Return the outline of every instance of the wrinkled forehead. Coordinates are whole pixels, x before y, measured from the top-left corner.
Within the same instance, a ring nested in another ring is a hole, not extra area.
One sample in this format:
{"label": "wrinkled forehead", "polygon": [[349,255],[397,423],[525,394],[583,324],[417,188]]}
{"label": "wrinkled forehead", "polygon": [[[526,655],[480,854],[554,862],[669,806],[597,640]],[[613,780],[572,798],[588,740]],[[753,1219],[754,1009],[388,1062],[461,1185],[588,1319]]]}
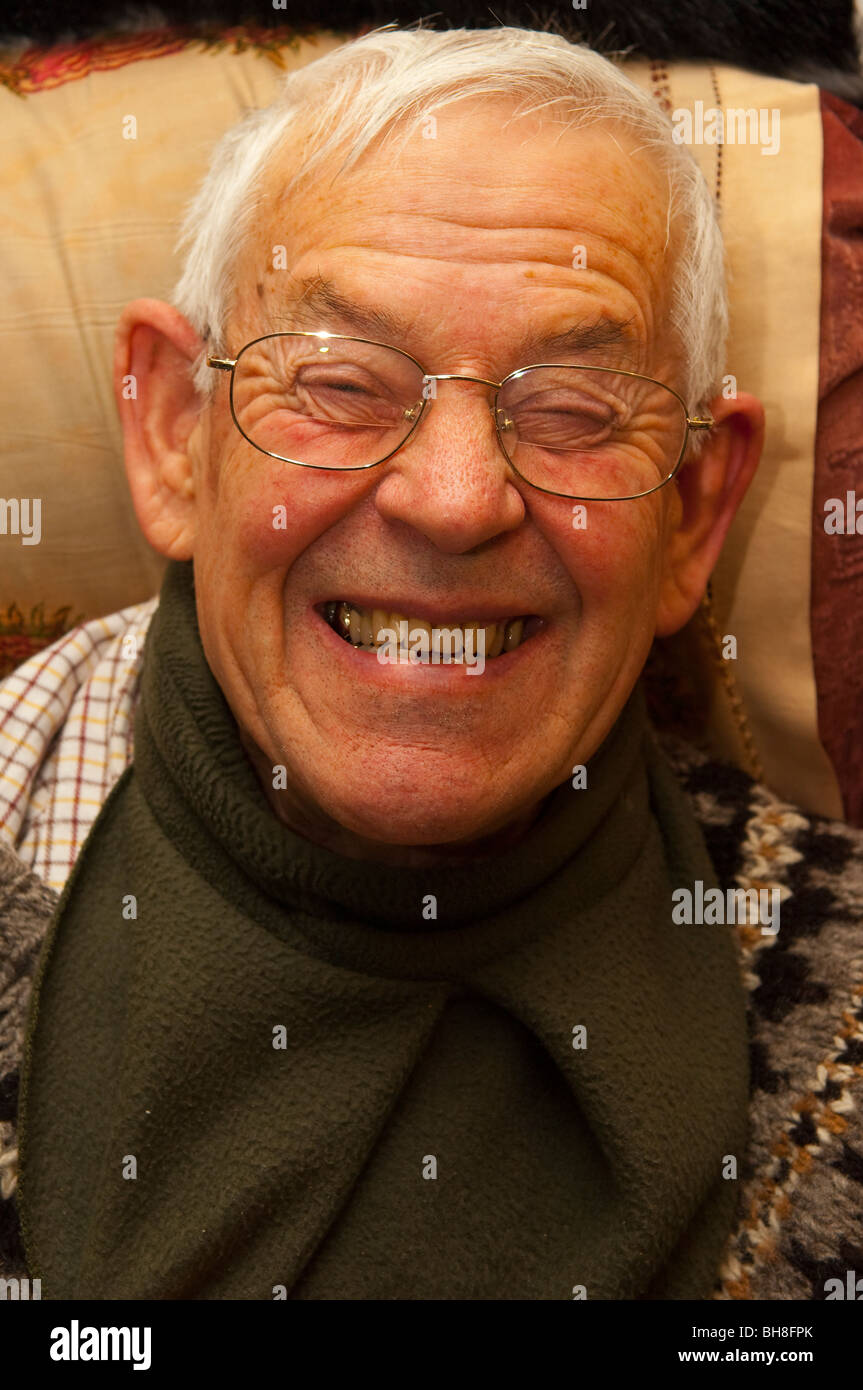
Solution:
{"label": "wrinkled forehead", "polygon": [[679,238],[670,218],[668,174],[656,152],[645,148],[637,135],[609,119],[569,127],[561,112],[517,114],[512,102],[494,97],[458,101],[409,127],[405,122],[387,138],[376,140],[350,169],[341,170],[348,148],[341,147],[307,178],[303,177],[304,134],[297,132],[272,160],[259,182],[254,215],[238,263],[238,284],[252,273],[258,283],[277,245],[284,247],[287,267],[335,251],[358,262],[364,255],[384,268],[387,251],[411,268],[431,259],[476,268],[477,276],[495,264],[543,278],[544,267],[583,273],[584,282],[617,286],[641,307],[646,329],[666,320]]}

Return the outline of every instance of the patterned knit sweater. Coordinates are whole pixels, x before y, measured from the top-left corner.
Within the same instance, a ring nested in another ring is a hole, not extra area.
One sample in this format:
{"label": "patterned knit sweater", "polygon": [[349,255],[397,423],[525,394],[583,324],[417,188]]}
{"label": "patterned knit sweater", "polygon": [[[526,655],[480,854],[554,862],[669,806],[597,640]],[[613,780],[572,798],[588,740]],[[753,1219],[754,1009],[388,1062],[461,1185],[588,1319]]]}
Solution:
{"label": "patterned knit sweater", "polygon": [[[863,1277],[863,962],[863,833],[838,822],[801,814],[731,765],[714,761],[679,740],[662,739],[664,750],[688,794],[722,887],[778,888],[782,894],[781,927],[776,936],[762,933],[759,926],[736,925],[740,967],[747,992],[752,1074],[750,1147],[740,1174],[738,1217],[717,1276],[716,1299],[824,1299],[851,1270]],[[0,1277],[27,1274],[15,1202],[17,1175],[16,1117],[19,1075],[28,1001],[37,958],[58,896],[8,848],[0,846]]]}

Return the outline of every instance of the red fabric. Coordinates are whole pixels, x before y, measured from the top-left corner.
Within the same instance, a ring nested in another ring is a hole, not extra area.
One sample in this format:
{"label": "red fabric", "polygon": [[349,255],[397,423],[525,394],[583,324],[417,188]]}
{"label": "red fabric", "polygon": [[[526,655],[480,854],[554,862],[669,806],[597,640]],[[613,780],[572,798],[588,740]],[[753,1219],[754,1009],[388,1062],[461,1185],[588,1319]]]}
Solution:
{"label": "red fabric", "polygon": [[61,636],[83,620],[82,615],[72,618],[70,606],[59,609],[49,616],[45,615],[43,604],[36,605],[27,618],[15,603],[11,603],[5,611],[0,611],[0,682],[20,664]]}
{"label": "red fabric", "polygon": [[[319,33],[318,27],[309,25],[264,27],[248,25],[221,28],[215,25],[171,26],[131,35],[103,35],[85,40],[29,48],[13,59],[3,58],[0,62],[0,84],[22,96],[64,85],[87,76],[91,73],[116,69],[132,63],[176,53],[190,46],[218,49],[231,46],[236,53],[251,48],[265,54],[281,67],[280,49],[294,47],[298,38]],[[357,34],[365,33],[370,26],[366,25]]]}
{"label": "red fabric", "polygon": [[825,533],[826,503],[853,490],[863,502],[863,112],[830,94],[821,93],[824,148],[820,370],[812,517],[811,629],[820,739],[835,769],[848,822],[863,827],[863,535]]}

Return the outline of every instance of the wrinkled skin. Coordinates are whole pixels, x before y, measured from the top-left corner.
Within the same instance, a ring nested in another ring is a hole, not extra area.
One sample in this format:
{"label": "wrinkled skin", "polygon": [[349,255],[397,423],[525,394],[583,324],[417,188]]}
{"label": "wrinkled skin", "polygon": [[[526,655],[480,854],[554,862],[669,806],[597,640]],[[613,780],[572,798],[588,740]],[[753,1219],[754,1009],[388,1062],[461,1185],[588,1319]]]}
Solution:
{"label": "wrinkled skin", "polygon": [[[212,405],[200,413],[184,370],[202,347],[192,328],[170,306],[140,300],[127,308],[118,336],[117,370],[139,377],[138,402],[122,402],[132,494],[144,532],[162,554],[194,559],[200,629],[205,651],[276,812],[302,835],[349,855],[403,863],[429,863],[485,852],[518,838],[549,792],[595,752],[617,719],[642,669],[654,636],[676,631],[692,615],[759,456],[764,419],[758,402],[746,396],[711,403],[717,423],[701,456],[658,493],[632,501],[588,504],[586,529],[572,528],[572,501],[538,492],[513,474],[497,444],[485,386],[445,381],[406,448],[378,468],[351,474],[308,471],[267,457],[244,441],[229,417],[227,376],[220,377]],[[681,365],[667,322],[675,245],[666,246],[666,177],[624,131],[597,127],[567,132],[546,117],[511,120],[505,103],[470,100],[438,112],[437,139],[412,136],[400,153],[372,151],[335,184],[323,177],[288,201],[280,195],[292,167],[288,149],[267,173],[265,198],[241,256],[226,342],[232,356],[257,335],[292,327],[355,332],[335,315],[294,306],[298,282],[320,274],[354,303],[406,316],[408,335],[397,343],[430,370],[497,379],[532,360],[520,351],[525,338],[610,316],[628,323],[634,342],[626,361],[616,348],[590,358],[596,365],[626,366],[681,388]],[[544,619],[537,635],[472,679],[460,667],[386,666],[342,643],[319,618],[314,605],[343,597],[435,620],[527,613]],[[272,791],[272,767],[286,766],[288,790]],[[286,246],[289,271],[273,269],[273,246]],[[273,529],[273,507],[287,507],[287,529]],[[586,248],[586,269],[573,269],[573,246]]]}

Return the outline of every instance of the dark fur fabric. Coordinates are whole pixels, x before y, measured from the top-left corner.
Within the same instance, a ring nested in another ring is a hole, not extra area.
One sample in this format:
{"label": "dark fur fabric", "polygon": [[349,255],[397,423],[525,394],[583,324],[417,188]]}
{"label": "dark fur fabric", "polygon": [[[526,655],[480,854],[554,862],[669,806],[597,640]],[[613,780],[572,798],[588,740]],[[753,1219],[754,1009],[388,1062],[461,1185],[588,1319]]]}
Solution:
{"label": "dark fur fabric", "polygon": [[285,8],[275,8],[271,0],[164,0],[157,6],[135,6],[116,0],[68,0],[61,6],[45,6],[41,0],[11,0],[0,23],[0,35],[24,37],[38,43],[85,37],[107,29],[141,29],[163,24],[208,25],[249,23],[264,26],[278,24],[352,30],[395,23],[404,27],[420,20],[431,27],[492,27],[503,24],[556,31],[587,43],[602,52],[625,51],[660,60],[704,60],[728,63],[760,72],[817,83],[850,101],[863,99],[858,46],[855,36],[853,0],[821,0],[815,5],[798,0],[634,0],[584,0],[584,9],[567,0],[333,0],[324,7],[319,0],[284,0]]}

